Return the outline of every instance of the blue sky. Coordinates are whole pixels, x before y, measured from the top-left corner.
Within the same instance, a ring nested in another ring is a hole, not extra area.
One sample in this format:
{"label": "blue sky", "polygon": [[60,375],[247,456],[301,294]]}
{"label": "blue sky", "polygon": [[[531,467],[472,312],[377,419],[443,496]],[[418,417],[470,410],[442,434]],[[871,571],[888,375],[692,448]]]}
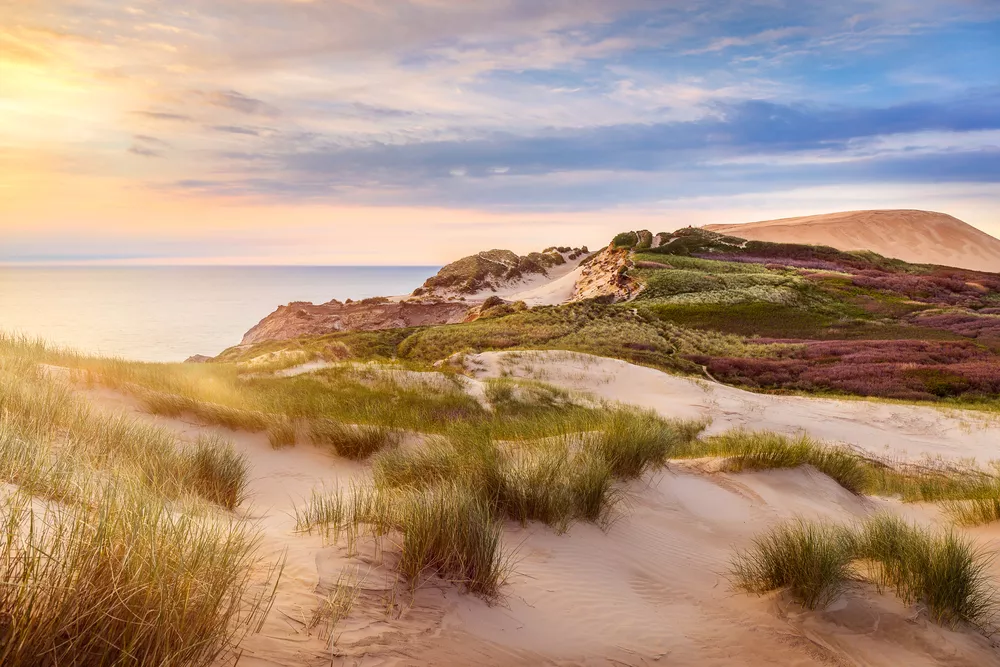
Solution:
{"label": "blue sky", "polygon": [[1000,4],[994,0],[679,2],[640,0],[335,0],[233,0],[118,3],[95,0],[0,3],[0,172],[8,183],[0,192],[8,243],[0,262],[43,256],[116,257],[189,261],[371,263],[349,247],[375,234],[407,240],[409,263],[439,262],[456,252],[506,244],[523,251],[537,244],[577,242],[601,242],[619,227],[674,228],[688,223],[735,222],[854,208],[897,207],[942,209],[1000,236]]}

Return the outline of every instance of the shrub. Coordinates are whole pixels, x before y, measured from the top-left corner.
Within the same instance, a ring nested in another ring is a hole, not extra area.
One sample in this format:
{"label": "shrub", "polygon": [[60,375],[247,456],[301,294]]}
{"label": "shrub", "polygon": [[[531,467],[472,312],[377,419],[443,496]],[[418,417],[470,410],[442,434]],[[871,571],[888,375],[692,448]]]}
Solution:
{"label": "shrub", "polygon": [[635,232],[623,232],[616,235],[612,240],[611,245],[616,248],[624,247],[629,248],[636,246],[639,242],[639,235]]}

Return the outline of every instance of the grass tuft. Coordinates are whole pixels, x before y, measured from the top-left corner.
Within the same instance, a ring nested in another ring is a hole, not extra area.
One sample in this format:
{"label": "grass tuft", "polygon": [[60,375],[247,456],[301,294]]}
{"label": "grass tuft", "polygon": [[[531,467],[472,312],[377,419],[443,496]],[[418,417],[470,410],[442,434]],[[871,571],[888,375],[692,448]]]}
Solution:
{"label": "grass tuft", "polygon": [[853,553],[853,542],[849,533],[841,527],[798,521],[777,526],[755,539],[750,549],[735,556],[732,563],[732,573],[736,589],[760,595],[770,591],[785,588],[808,609],[825,606],[840,594],[848,577]]}
{"label": "grass tuft", "polygon": [[191,478],[190,484],[201,496],[230,510],[242,503],[246,496],[250,464],[244,455],[238,453],[231,442],[217,436],[202,436],[198,437],[193,450],[190,454],[189,463]]}
{"label": "grass tuft", "polygon": [[355,460],[363,460],[383,449],[395,446],[400,440],[400,433],[382,425],[350,425],[327,419],[318,419],[311,423],[311,437],[316,444],[331,446],[339,456]]}
{"label": "grass tuft", "polygon": [[224,522],[201,521],[173,513],[166,504],[126,486],[108,486],[95,509],[81,505],[34,507],[32,497],[21,490],[6,498],[0,516],[0,580],[17,584],[0,586],[0,604],[4,622],[0,624],[0,663],[14,667],[43,664],[75,664],[98,665],[155,664],[213,665],[220,659],[235,657],[235,645],[255,624],[267,606],[266,595],[253,593],[254,552],[258,538],[250,525],[242,521]]}
{"label": "grass tuft", "polygon": [[940,533],[929,531],[889,515],[876,515],[857,526],[849,527],[798,520],[777,526],[754,540],[752,546],[734,557],[732,571],[735,588],[757,594],[787,587],[793,597],[810,609],[825,606],[843,590],[846,581],[856,574],[851,563],[861,563],[863,576],[881,589],[890,588],[908,604],[918,602],[925,606],[931,619],[937,623],[952,626],[964,622],[984,630],[990,629],[997,610],[996,591],[988,579],[992,556],[952,530]]}

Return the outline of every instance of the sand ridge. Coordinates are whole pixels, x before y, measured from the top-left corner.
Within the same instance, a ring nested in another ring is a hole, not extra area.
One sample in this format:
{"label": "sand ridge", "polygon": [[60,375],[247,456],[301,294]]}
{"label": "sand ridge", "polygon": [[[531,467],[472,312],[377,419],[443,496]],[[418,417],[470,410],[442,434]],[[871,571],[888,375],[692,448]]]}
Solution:
{"label": "sand ridge", "polygon": [[915,263],[927,263],[983,271],[1000,272],[1000,240],[958,219],[946,214],[919,210],[862,210],[738,224],[724,224],[706,225],[705,229],[752,240],[832,246],[841,250],[865,250]]}

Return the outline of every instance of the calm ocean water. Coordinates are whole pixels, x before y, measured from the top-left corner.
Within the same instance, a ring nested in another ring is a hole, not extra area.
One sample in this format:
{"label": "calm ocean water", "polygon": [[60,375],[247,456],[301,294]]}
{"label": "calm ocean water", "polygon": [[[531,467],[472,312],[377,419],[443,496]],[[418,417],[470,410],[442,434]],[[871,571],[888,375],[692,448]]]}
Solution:
{"label": "calm ocean water", "polygon": [[437,267],[0,267],[0,330],[40,336],[53,343],[85,351],[148,361],[181,361],[194,354],[214,355],[239,342],[245,332],[278,306],[293,301],[325,302],[331,299],[361,298],[409,293],[437,271]]}

